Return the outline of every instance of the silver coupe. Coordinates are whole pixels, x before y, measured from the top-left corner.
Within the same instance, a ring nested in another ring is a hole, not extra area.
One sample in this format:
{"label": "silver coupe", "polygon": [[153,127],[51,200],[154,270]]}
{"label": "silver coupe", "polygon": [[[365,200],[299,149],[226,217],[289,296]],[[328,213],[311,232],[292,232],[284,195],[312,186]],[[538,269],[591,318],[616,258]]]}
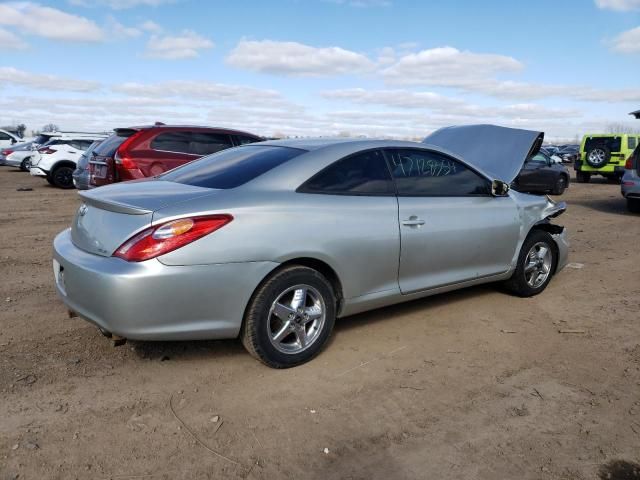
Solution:
{"label": "silver coupe", "polygon": [[104,333],[121,339],[166,340],[240,338],[250,354],[274,368],[292,367],[312,359],[323,348],[332,332],[335,319],[380,307],[482,283],[500,282],[519,297],[542,293],[554,274],[566,265],[568,246],[563,227],[550,222],[565,210],[565,203],[555,203],[546,197],[508,190],[525,161],[540,149],[543,133],[485,125],[441,128],[421,143],[389,140],[331,139],[269,141],[237,147],[198,160],[151,179],[116,184],[80,193],[82,202],[70,228],[60,233],[54,241],[54,276],[58,294],[70,310],[98,326]]}

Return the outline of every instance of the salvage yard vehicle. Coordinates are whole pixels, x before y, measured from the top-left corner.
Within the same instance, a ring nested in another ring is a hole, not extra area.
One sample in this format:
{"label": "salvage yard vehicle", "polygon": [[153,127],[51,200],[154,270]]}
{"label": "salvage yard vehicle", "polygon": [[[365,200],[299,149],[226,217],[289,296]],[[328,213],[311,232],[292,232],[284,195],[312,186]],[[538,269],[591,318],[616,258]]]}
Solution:
{"label": "salvage yard vehicle", "polygon": [[12,147],[0,150],[0,164],[10,166],[17,167],[24,171],[28,171],[30,163],[30,158],[32,154],[32,149],[34,145],[33,141],[17,144]]}
{"label": "salvage yard vehicle", "polygon": [[621,194],[626,198],[628,211],[635,213],[640,213],[640,145],[635,148],[634,153],[630,156],[625,165],[625,171],[621,183]]}
{"label": "salvage yard vehicle", "polygon": [[144,178],[154,176],[199,158],[234,146],[262,141],[260,137],[249,133],[227,129],[193,126],[174,126],[157,123],[155,125],[119,128],[100,147],[96,148],[89,162],[91,186],[100,186],[116,182]]}
{"label": "salvage yard vehicle", "polygon": [[526,160],[522,169],[519,173],[512,185],[514,189],[522,192],[533,193],[550,193],[554,195],[562,195],[569,185],[570,179],[569,171],[563,165],[552,160],[552,158],[540,151],[530,158]]}
{"label": "salvage yard vehicle", "polygon": [[94,141],[105,139],[105,134],[65,134],[51,140],[37,150],[30,163],[30,175],[45,177],[48,183],[59,188],[67,189],[74,188],[73,179],[73,173],[76,167],[77,162],[85,150],[89,148]]}
{"label": "salvage yard vehicle", "polygon": [[70,228],[60,233],[54,241],[54,276],[57,293],[72,312],[95,324],[107,335],[140,340],[174,340],[240,338],[248,352],[271,367],[284,368],[302,364],[317,355],[330,337],[335,319],[384,306],[478,284],[498,281],[517,296],[528,297],[541,293],[567,261],[568,245],[564,227],[549,222],[567,209],[564,203],[508,189],[526,159],[538,152],[543,133],[484,125],[446,128],[433,133],[422,143],[386,140],[309,139],[270,141],[232,148],[184,165],[157,177],[80,192],[82,202]]}
{"label": "salvage yard vehicle", "polygon": [[640,135],[636,134],[588,134],[583,137],[580,148],[579,156],[574,163],[574,168],[578,183],[588,183],[593,175],[600,175],[612,181],[619,181],[624,173],[626,161],[640,142]]}
{"label": "salvage yard vehicle", "polygon": [[14,134],[5,130],[0,129],[0,148],[6,148],[24,142],[21,138]]}
{"label": "salvage yard vehicle", "polygon": [[97,146],[101,144],[103,140],[95,140],[81,156],[78,161],[76,168],[73,173],[73,183],[77,190],[86,190],[90,188],[89,179],[90,175],[89,168],[89,159]]}

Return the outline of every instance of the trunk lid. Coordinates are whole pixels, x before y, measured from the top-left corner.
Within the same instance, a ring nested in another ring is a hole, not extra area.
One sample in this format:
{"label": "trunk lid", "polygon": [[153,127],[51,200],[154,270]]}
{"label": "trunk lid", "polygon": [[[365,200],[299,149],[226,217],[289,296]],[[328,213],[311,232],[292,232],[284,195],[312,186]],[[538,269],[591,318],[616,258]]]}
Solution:
{"label": "trunk lid", "polygon": [[467,125],[441,128],[425,138],[422,143],[440,147],[458,156],[468,163],[493,178],[510,184],[518,175],[526,160],[537,153],[542,145],[545,133],[540,132],[489,125]]}
{"label": "trunk lid", "polygon": [[83,202],[75,215],[71,230],[72,241],[79,249],[102,256],[111,256],[116,249],[132,236],[151,225],[154,212],[165,207],[203,196],[212,194],[215,190],[170,182],[150,179],[146,180],[115,184],[91,190],[78,192]]}

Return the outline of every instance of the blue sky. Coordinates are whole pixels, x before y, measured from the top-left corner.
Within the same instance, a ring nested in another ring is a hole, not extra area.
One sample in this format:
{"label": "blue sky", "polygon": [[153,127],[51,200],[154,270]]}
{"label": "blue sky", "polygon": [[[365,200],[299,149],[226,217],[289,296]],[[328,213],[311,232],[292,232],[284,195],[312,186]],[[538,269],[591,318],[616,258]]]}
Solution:
{"label": "blue sky", "polygon": [[640,0],[581,0],[524,2],[502,1],[437,2],[398,0],[301,0],[213,2],[186,0],[63,0],[46,2],[0,2],[0,44],[4,46],[0,67],[0,124],[23,122],[34,130],[51,121],[66,129],[100,130],[155,121],[230,126],[265,135],[358,135],[418,138],[443,125],[485,122],[545,130],[548,138],[569,139],[620,124],[640,129],[640,124],[626,114],[640,108]]}

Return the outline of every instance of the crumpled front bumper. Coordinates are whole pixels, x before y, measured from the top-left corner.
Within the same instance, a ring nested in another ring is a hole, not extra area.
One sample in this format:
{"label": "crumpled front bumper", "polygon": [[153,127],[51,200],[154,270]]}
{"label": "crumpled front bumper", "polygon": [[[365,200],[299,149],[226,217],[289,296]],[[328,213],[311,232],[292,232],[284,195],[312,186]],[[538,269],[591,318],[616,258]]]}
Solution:
{"label": "crumpled front bumper", "polygon": [[569,248],[570,244],[568,240],[567,229],[564,227],[562,232],[558,234],[552,234],[552,237],[556,243],[558,250],[558,259],[556,268],[556,272],[558,272],[564,268],[568,264]]}
{"label": "crumpled front bumper", "polygon": [[32,176],[44,176],[44,177],[48,176],[48,172],[38,167],[31,167],[29,171]]}

